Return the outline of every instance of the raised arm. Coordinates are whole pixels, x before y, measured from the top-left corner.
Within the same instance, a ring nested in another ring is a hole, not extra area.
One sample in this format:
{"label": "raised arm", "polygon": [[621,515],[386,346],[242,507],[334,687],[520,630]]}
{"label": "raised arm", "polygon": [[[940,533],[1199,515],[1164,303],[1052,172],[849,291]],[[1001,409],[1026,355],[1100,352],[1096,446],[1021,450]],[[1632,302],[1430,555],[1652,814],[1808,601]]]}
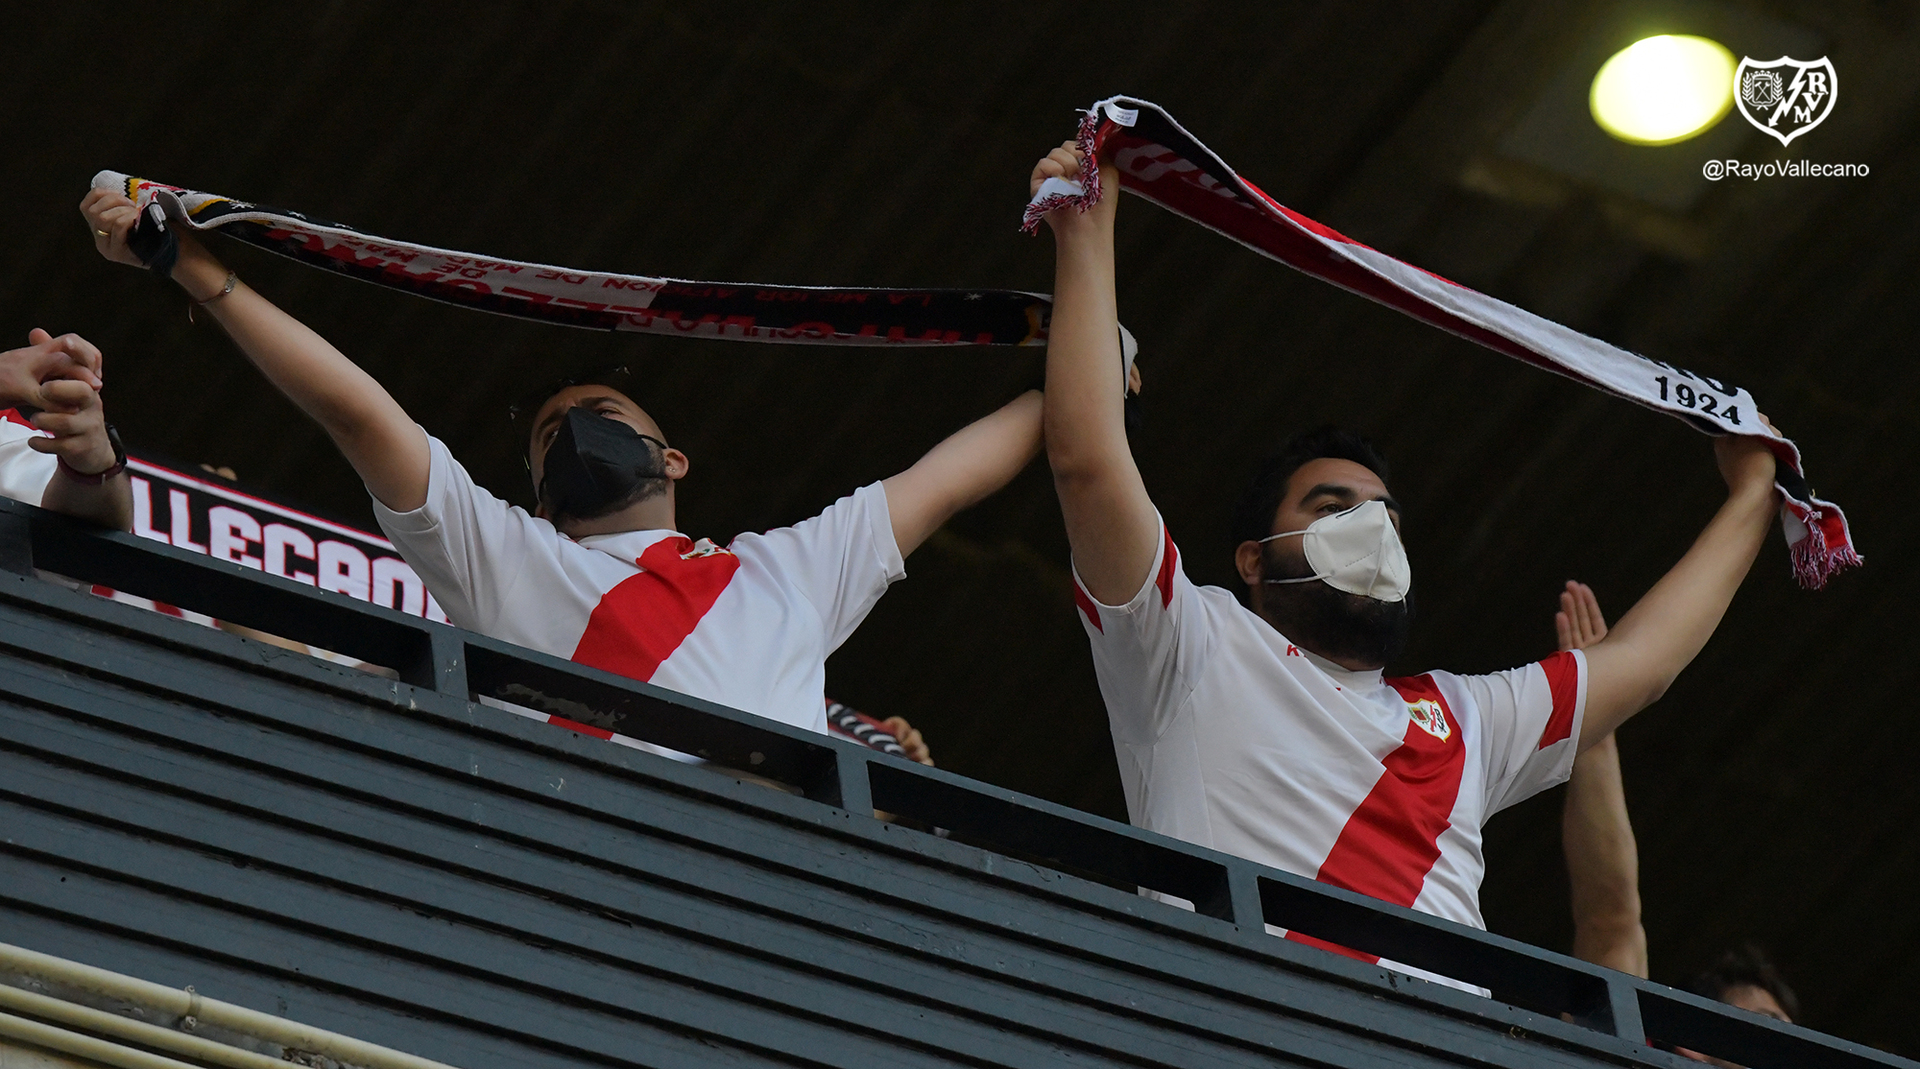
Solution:
{"label": "raised arm", "polygon": [[[409,511],[424,504],[428,484],[429,454],[426,435],[380,384],[325,340],[241,282],[223,295],[230,272],[190,234],[179,233],[180,254],[171,276],[201,308],[220,323],[251,362],[278,388],[327,432],[379,502],[396,511]],[[94,232],[97,249],[109,260],[139,266],[139,260],[127,249],[126,238],[137,218],[133,202],[112,190],[93,190],[80,205]]]}
{"label": "raised arm", "polygon": [[997,411],[965,427],[939,443],[909,469],[883,482],[896,545],[902,557],[909,555],[953,515],[1001,489],[1032,461],[1040,448],[1041,392],[1029,390]]}
{"label": "raised arm", "polygon": [[[1056,241],[1056,275],[1046,371],[1045,442],[1076,569],[1089,594],[1102,603],[1121,604],[1132,598],[1145,582],[1161,538],[1156,513],[1131,454],[1124,427],[1125,372],[1119,338],[1115,276],[1114,225],[1120,187],[1116,170],[1103,166],[1104,200],[1086,212],[1063,208],[1046,216]],[[1049,177],[1072,178],[1080,169],[1081,153],[1069,142],[1042,159],[1031,174],[1030,193]]]}
{"label": "raised arm", "polygon": [[1606,638],[1585,651],[1589,671],[1587,703],[1579,742],[1582,751],[1597,743],[1627,719],[1661,697],[1682,669],[1697,655],[1716,628],[1756,556],[1777,513],[1773,455],[1757,439],[1726,435],[1715,440],[1715,455],[1729,490],[1728,498],[1680,561],[1611,629]]}
{"label": "raised arm", "polygon": [[[1616,742],[1611,733],[1576,758],[1563,809],[1563,848],[1568,870],[1574,926],[1574,955],[1583,960],[1644,978],[1648,975],[1648,954],[1639,893],[1637,848],[1627,810]],[[1596,644],[1607,635],[1607,627],[1590,587],[1570,581],[1561,596],[1562,608],[1556,616],[1560,650],[1581,649]]]}

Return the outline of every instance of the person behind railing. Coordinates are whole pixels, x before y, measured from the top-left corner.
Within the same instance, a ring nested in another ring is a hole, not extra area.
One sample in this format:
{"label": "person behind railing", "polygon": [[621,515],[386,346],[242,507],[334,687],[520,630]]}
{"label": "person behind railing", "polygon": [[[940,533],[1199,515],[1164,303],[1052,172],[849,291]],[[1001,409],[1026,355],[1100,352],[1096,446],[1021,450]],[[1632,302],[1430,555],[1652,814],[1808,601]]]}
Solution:
{"label": "person behind railing", "polygon": [[[1802,1012],[1797,996],[1774,965],[1758,947],[1747,944],[1723,954],[1711,967],[1697,975],[1689,982],[1688,989],[1698,995],[1786,1023],[1795,1023]],[[1723,1066],[1733,1064],[1680,1048],[1680,1052],[1695,1059]]]}
{"label": "person behind railing", "polygon": [[1797,996],[1776,967],[1757,947],[1750,944],[1725,953],[1716,963],[1689,982],[1688,989],[1700,995],[1788,1023],[1796,1021],[1801,1013]]}
{"label": "person behind railing", "polygon": [[[561,385],[533,407],[523,442],[539,504],[532,515],[489,494],[373,379],[333,346],[248,287],[189,235],[183,233],[172,275],[195,305],[213,316],[268,379],[323,427],[365,482],[382,528],[455,624],[490,636],[817,732],[825,731],[824,664],[904,571],[903,560],[952,515],[1000,489],[1028,464],[1039,450],[1040,394],[1032,390],[941,442],[909,469],[852,493],[804,523],[718,544],[680,535],[675,490],[690,462],[632,396],[599,376]],[[138,266],[125,241],[136,219],[133,203],[115,192],[95,190],[81,203],[102,256]]]}
{"label": "person behind railing", "polygon": [[[1626,807],[1617,743],[1611,731],[1578,755],[1569,776],[1562,817],[1563,850],[1568,871],[1574,930],[1573,954],[1580,959],[1643,978],[1649,975],[1647,940],[1639,891],[1637,845]],[[1559,651],[1582,650],[1604,639],[1608,628],[1590,586],[1570,580],[1561,594],[1555,625]]]}
{"label": "person behind railing", "polygon": [[921,732],[902,717],[895,715],[882,720],[828,698],[826,705],[829,733],[876,750],[929,766],[934,765],[930,749]]}
{"label": "person behind railing", "polygon": [[103,358],[98,348],[73,333],[55,337],[37,327],[29,333],[27,346],[0,353],[0,495],[109,527],[131,530],[132,504],[130,480],[124,475],[125,453],[112,426],[106,422],[100,391],[103,385]]}
{"label": "person behind railing", "polygon": [[[931,767],[935,765],[930,749],[920,731],[903,718],[896,715],[882,720],[830,699],[826,702],[829,734],[867,747],[876,751]],[[882,821],[896,822],[902,819],[892,813],[877,809],[872,814]]]}
{"label": "person behind railing", "polygon": [[[1192,584],[1131,455],[1125,432],[1114,257],[1115,194],[1087,211],[1057,210],[1047,217],[1056,242],[1056,282],[1046,372],[1045,443],[1072,551],[1075,591],[1109,716],[1130,818],[1140,826],[1481,929],[1482,824],[1490,815],[1566,778],[1574,756],[1659,697],[1711,636],[1756,555],[1777,510],[1773,455],[1751,438],[1719,438],[1713,447],[1730,496],[1687,553],[1601,643],[1510,671],[1475,677],[1436,672],[1386,680],[1381,671],[1401,650],[1411,622],[1411,572],[1399,537],[1401,507],[1389,493],[1384,460],[1359,435],[1330,429],[1298,436],[1260,469],[1236,513],[1234,561],[1244,596]],[[1076,176],[1082,157],[1070,142],[1042,159],[1030,173],[1030,195],[1047,179]],[[1120,189],[1113,167],[1104,166],[1105,189]]]}
{"label": "person behind railing", "polygon": [[[1563,810],[1563,846],[1569,877],[1575,957],[1645,979],[1649,974],[1649,956],[1638,883],[1638,851],[1626,803],[1617,744],[1611,732],[1579,755],[1570,775]],[[1770,961],[1753,945],[1729,951],[1687,985],[1696,994],[1791,1024],[1799,1015],[1798,999]],[[1554,619],[1560,650],[1584,649],[1603,640],[1609,631],[1593,591],[1587,584],[1570,581],[1560,596],[1561,606]],[[1730,1064],[1681,1048],[1688,1057],[1723,1065]]]}

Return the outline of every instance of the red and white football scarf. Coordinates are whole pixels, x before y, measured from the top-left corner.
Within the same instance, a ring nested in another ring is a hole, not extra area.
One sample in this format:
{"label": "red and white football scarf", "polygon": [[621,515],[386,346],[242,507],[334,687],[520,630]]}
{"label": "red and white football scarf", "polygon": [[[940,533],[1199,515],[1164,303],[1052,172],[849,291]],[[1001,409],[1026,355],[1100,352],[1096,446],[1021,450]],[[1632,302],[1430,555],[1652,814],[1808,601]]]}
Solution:
{"label": "red and white football scarf", "polygon": [[1516,359],[1678,418],[1709,434],[1738,434],[1761,438],[1778,458],[1777,485],[1783,496],[1782,520],[1798,582],[1816,590],[1839,570],[1862,563],[1839,507],[1811,495],[1795,444],[1761,425],[1753,398],[1743,388],[1619,348],[1381,253],[1279,204],[1233,170],[1155,104],[1118,95],[1095,104],[1081,123],[1078,142],[1087,155],[1077,182],[1050,178],[1027,206],[1023,227],[1032,233],[1045,213],[1064,207],[1088,208],[1103,196],[1096,158],[1115,164],[1123,188],[1282,263]]}
{"label": "red and white football scarf", "polygon": [[429,298],[514,317],[592,329],[765,342],[855,345],[1044,345],[1050,299],[1044,294],[992,289],[903,289],[719,283],[590,271],[490,257],[375,236],[294,211],[263,206],[102,170],[93,178],[92,187],[117,191],[134,200],[140,216],[128,246],[148,267],[169,272],[178,249],[173,226],[220,233],[315,267]]}
{"label": "red and white football scarf", "polygon": [[896,737],[882,721],[829,698],[825,701],[829,734],[848,739],[892,756],[911,759]]}
{"label": "red and white football scarf", "polygon": [[[102,170],[92,186],[117,190],[135,201],[140,216],[129,245],[151,268],[169,270],[177,249],[174,226],[222,233],[301,262],[425,297],[517,317],[586,328],[752,341],[855,345],[1044,345],[1051,298],[1025,291],[792,286],[703,282],[580,270],[488,257],[374,236],[305,215]],[[1079,184],[1050,180],[1026,210],[1027,230],[1055,206],[1095,204],[1101,194],[1094,153],[1103,153],[1119,166],[1123,187],[1275,259],[1515,358],[1689,421],[1702,431],[1760,436],[1778,456],[1782,514],[1797,579],[1815,589],[1841,568],[1861,563],[1839,507],[1810,495],[1794,443],[1761,427],[1747,391],[1665,363],[1627,352],[1377,252],[1280,205],[1243,179],[1156,105],[1120,96],[1097,103],[1080,127],[1081,145],[1091,150]]]}

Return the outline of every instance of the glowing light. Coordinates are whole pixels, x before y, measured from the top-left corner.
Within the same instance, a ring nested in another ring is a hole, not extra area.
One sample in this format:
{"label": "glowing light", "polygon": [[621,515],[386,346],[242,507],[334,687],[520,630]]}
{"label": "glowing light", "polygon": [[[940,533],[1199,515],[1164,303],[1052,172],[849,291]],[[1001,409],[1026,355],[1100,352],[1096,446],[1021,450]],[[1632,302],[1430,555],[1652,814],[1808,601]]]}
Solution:
{"label": "glowing light", "polygon": [[1724,46],[1707,38],[1683,35],[1661,35],[1643,39],[1612,56],[1599,70],[1590,89],[1590,107],[1596,122],[1614,138],[1639,145],[1667,145],[1704,133],[1726,115],[1732,106],[1735,58]]}

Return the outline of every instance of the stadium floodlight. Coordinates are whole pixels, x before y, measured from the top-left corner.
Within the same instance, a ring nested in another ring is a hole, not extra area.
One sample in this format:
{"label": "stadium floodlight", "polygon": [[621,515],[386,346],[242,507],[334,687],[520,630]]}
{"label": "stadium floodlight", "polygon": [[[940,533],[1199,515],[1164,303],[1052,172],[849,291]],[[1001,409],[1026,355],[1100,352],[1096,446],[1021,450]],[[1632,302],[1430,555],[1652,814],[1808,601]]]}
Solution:
{"label": "stadium floodlight", "polygon": [[1725,116],[1732,106],[1736,60],[1729,50],[1714,40],[1692,35],[1659,35],[1642,39],[1612,56],[1600,68],[1591,86],[1590,107],[1596,123],[1614,138],[1634,144],[1654,146],[1677,143],[1704,132]]}

